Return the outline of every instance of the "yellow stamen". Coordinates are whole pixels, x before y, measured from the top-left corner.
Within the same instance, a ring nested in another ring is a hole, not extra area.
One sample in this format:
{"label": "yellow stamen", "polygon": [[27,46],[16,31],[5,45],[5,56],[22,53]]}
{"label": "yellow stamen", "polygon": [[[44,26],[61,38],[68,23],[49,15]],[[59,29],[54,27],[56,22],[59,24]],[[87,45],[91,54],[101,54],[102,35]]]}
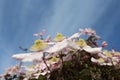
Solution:
{"label": "yellow stamen", "polygon": [[49,45],[43,42],[41,41],[43,40],[37,40],[33,43],[36,43],[29,49],[32,51],[39,51],[44,49]]}
{"label": "yellow stamen", "polygon": [[97,60],[101,63],[105,62],[103,58],[100,58]]}
{"label": "yellow stamen", "polygon": [[49,64],[52,62],[56,62],[60,59],[59,58],[53,57],[48,61],[48,65]]}
{"label": "yellow stamen", "polygon": [[42,40],[34,40],[36,41],[33,43],[38,44],[42,43]]}
{"label": "yellow stamen", "polygon": [[87,46],[86,42],[82,39],[79,39],[79,40],[75,42],[78,46],[82,47]]}
{"label": "yellow stamen", "polygon": [[105,55],[108,57],[112,57],[112,55],[109,51],[105,50],[104,51]]}
{"label": "yellow stamen", "polygon": [[49,59],[54,62],[55,62],[59,60],[59,58],[53,57],[51,58],[53,59]]}
{"label": "yellow stamen", "polygon": [[64,37],[61,33],[58,33],[56,37],[55,36],[54,41],[58,41],[57,42],[61,41],[65,39],[65,35]]}

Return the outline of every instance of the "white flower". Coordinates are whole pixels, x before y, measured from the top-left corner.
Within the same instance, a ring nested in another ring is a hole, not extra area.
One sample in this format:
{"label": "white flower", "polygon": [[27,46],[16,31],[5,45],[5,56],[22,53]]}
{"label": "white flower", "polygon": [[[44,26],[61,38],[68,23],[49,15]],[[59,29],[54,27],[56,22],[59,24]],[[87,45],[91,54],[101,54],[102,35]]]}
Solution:
{"label": "white flower", "polygon": [[106,41],[103,41],[102,43],[102,47],[106,47],[108,45]]}
{"label": "white flower", "polygon": [[61,51],[66,48],[69,48],[77,50],[79,49],[79,46],[78,46],[71,41],[64,39],[66,40],[61,41],[63,42],[58,42],[53,46],[47,49],[45,52],[51,53],[55,53]]}
{"label": "white flower", "polygon": [[96,59],[92,57],[91,60],[93,62],[98,64],[102,66],[110,66],[117,65],[118,64],[120,60],[116,57],[107,58],[107,59],[102,58]]}

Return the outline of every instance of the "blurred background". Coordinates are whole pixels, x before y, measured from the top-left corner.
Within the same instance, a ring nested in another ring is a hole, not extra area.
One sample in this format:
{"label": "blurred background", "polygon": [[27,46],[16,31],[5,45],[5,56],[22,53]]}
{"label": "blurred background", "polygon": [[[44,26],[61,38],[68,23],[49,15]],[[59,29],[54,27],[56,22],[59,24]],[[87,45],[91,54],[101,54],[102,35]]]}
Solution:
{"label": "blurred background", "polygon": [[37,38],[32,36],[34,33],[38,33],[43,30],[41,29],[46,29],[46,35],[52,35],[53,38],[59,31],[59,33],[63,33],[65,36],[69,36],[76,32],[78,32],[80,28],[91,28],[95,30],[99,36],[101,36],[103,41],[107,41],[108,43],[108,47],[105,47],[110,51],[112,47],[113,48],[118,51],[120,51],[120,4],[120,0],[0,0],[0,74],[3,73],[6,68],[10,66],[18,64],[17,63],[17,61],[16,61],[10,57],[14,54],[20,53],[24,52],[22,51],[17,47],[21,46],[25,48],[29,48]]}

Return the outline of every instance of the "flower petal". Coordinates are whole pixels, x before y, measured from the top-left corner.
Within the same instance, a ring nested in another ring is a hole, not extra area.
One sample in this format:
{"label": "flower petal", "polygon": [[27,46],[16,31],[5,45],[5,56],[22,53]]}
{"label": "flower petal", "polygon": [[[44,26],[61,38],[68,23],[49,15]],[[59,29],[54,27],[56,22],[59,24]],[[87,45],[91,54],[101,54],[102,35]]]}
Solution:
{"label": "flower petal", "polygon": [[26,57],[31,55],[33,53],[22,53],[20,54],[16,54],[11,57],[15,59],[17,60],[21,60],[20,61]]}
{"label": "flower petal", "polygon": [[67,39],[69,40],[73,40],[71,39],[79,38],[81,34],[82,33],[76,33],[74,34]]}
{"label": "flower petal", "polygon": [[92,48],[89,46],[85,47],[83,47],[84,50],[89,53],[94,54],[102,52],[102,47]]}
{"label": "flower petal", "polygon": [[29,56],[25,57],[22,61],[23,62],[38,62],[42,61],[43,53],[41,52],[37,53],[34,53]]}
{"label": "flower petal", "polygon": [[91,61],[95,63],[100,63],[98,64],[103,63],[106,61],[102,58],[96,59],[92,57],[91,60]]}
{"label": "flower petal", "polygon": [[79,47],[71,41],[64,39],[66,40],[61,41],[63,42],[58,42],[53,46],[47,49],[45,52],[51,53],[55,53],[60,51],[66,48],[77,49],[79,49]]}
{"label": "flower petal", "polygon": [[117,65],[117,63],[115,62],[111,63],[102,63],[99,65],[104,66],[110,66]]}

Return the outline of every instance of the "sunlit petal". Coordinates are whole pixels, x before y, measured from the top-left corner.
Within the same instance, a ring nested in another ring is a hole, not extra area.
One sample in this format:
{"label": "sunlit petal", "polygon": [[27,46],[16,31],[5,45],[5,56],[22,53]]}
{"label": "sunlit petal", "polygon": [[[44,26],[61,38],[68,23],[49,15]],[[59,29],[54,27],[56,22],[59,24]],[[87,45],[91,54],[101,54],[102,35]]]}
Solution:
{"label": "sunlit petal", "polygon": [[84,49],[84,50],[89,53],[94,54],[102,52],[102,47],[90,48],[92,47],[87,46],[82,48]]}
{"label": "sunlit petal", "polygon": [[17,60],[21,60],[20,61],[26,57],[31,55],[33,53],[19,53],[21,54],[16,54],[11,57],[15,59]]}

